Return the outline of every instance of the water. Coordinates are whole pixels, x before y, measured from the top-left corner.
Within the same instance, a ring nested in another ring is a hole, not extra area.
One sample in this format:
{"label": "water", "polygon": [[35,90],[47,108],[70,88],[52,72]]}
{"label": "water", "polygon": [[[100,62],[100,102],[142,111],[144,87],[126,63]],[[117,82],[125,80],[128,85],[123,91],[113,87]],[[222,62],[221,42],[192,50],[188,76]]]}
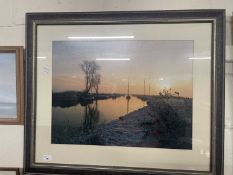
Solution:
{"label": "water", "polygon": [[0,103],[0,118],[16,118],[16,103]]}
{"label": "water", "polygon": [[[136,97],[131,96],[131,97],[128,101],[124,95],[115,99],[99,100],[85,106],[81,106],[76,100],[65,100],[67,97],[56,100],[56,105],[54,100],[52,111],[52,135],[51,144],[71,144],[94,145],[120,146],[161,148],[178,149],[192,149],[192,100],[172,97],[172,99],[151,97],[145,97],[151,106],[151,102],[156,102],[156,112],[153,106],[144,110],[137,110],[148,104]],[[120,117],[136,110],[138,111],[130,114],[126,117]]]}
{"label": "water", "polygon": [[82,106],[78,104],[74,106],[68,107],[61,108],[63,107],[53,107],[52,109],[53,123],[55,125],[63,125],[68,122],[71,126],[77,127],[81,126],[85,119],[85,115],[86,111],[91,109],[94,110],[99,113],[99,122],[97,123],[106,123],[119,118],[119,117],[143,107],[146,106],[146,102],[143,101],[136,97],[131,96],[131,98],[132,99],[128,100],[124,96],[114,99],[98,100],[97,102],[93,102],[93,104],[90,104],[86,106]]}
{"label": "water", "polygon": [[68,107],[52,107],[52,143],[68,143],[72,142],[72,137],[76,137],[76,133],[78,132],[82,133],[83,132],[89,133],[96,128],[113,120],[119,119],[119,117],[126,115],[126,114],[141,108],[147,105],[145,101],[143,101],[137,97],[131,96],[130,100],[127,100],[125,96],[122,96],[115,99],[110,99],[94,101],[93,103],[85,106],[81,106],[80,104]]}

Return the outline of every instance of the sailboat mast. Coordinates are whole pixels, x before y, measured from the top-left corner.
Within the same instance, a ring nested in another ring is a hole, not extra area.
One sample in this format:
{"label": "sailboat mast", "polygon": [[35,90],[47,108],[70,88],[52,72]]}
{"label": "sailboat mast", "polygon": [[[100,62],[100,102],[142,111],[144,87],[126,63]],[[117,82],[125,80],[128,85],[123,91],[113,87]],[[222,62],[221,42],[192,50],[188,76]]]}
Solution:
{"label": "sailboat mast", "polygon": [[128,93],[126,97],[127,100],[130,100],[129,89],[129,78],[128,81]]}
{"label": "sailboat mast", "polygon": [[145,79],[144,81],[144,97],[145,95]]}
{"label": "sailboat mast", "polygon": [[149,96],[150,94],[150,82],[149,84]]}
{"label": "sailboat mast", "polygon": [[128,80],[128,97],[129,95],[129,78]]}

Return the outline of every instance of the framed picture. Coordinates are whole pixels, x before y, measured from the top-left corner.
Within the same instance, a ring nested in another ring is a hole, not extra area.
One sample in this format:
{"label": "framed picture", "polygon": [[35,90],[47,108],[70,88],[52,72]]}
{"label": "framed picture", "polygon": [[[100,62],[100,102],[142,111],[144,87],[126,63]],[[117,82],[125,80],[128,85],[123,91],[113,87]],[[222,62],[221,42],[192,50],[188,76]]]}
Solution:
{"label": "framed picture", "polygon": [[25,172],[33,173],[78,174],[83,175],[92,174],[99,175],[148,174],[219,175],[223,174],[224,89],[224,67],[225,33],[224,26],[225,14],[224,10],[188,10],[184,11],[141,11],[119,12],[57,13],[27,13],[27,28],[26,45],[27,49],[26,68],[26,113]]}
{"label": "framed picture", "polygon": [[0,175],[20,175],[20,171],[19,168],[0,168]]}
{"label": "framed picture", "polygon": [[0,61],[1,67],[0,72],[0,124],[23,124],[24,107],[23,103],[24,101],[24,96],[23,90],[24,92],[23,84],[24,86],[23,75],[23,47],[19,46],[0,46]]}

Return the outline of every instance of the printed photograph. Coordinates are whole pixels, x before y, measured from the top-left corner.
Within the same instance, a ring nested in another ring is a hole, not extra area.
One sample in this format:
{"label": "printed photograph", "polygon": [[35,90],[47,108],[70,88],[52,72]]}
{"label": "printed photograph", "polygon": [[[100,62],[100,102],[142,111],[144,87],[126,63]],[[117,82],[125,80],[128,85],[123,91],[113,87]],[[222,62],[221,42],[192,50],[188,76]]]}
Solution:
{"label": "printed photograph", "polygon": [[16,71],[16,54],[14,53],[0,53],[0,63],[1,67],[0,72],[0,119],[5,119],[16,118]]}
{"label": "printed photograph", "polygon": [[192,149],[192,120],[193,76],[192,71],[193,45],[193,41],[189,40],[113,40],[88,39],[90,40],[53,41],[52,48],[53,49],[52,68],[52,144],[71,144],[84,145],[138,147],[151,148],[184,149]]}

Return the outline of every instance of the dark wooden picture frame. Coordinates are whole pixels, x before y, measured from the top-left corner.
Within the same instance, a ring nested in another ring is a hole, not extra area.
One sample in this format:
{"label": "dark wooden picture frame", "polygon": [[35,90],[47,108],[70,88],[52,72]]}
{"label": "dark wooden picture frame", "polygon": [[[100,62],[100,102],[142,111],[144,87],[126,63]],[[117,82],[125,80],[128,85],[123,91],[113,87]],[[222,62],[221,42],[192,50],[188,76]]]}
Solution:
{"label": "dark wooden picture frame", "polygon": [[15,172],[15,175],[20,175],[20,169],[18,168],[0,168],[0,173],[1,171],[6,172]]}
{"label": "dark wooden picture frame", "polygon": [[23,66],[24,50],[23,46],[0,46],[0,53],[15,53],[16,57],[15,60],[16,58],[15,66],[16,64],[16,108],[17,110],[16,114],[17,114],[16,118],[4,118],[0,119],[0,124],[6,124],[19,125],[23,125],[24,121],[24,71]]}
{"label": "dark wooden picture frame", "polygon": [[[97,175],[140,175],[144,174],[165,175],[177,174],[188,175],[223,175],[224,167],[224,83],[225,79],[224,75],[225,47],[225,10],[191,10],[169,11],[148,11],[102,12],[88,12],[74,13],[70,12],[66,13],[27,13],[26,18],[26,80],[25,84],[26,92],[25,96],[26,100],[25,125],[25,173],[40,173],[63,174],[75,174],[86,175],[90,174]],[[212,28],[211,39],[211,54],[212,58],[211,65],[211,134],[210,144],[211,146],[210,159],[210,171],[206,172],[201,171],[162,169],[141,168],[101,166],[61,164],[37,163],[35,161],[35,150],[36,130],[35,126],[36,116],[36,79],[37,63],[36,59],[37,55],[37,27],[40,25],[106,25],[129,24],[176,24],[178,23],[206,23],[211,24]]]}

